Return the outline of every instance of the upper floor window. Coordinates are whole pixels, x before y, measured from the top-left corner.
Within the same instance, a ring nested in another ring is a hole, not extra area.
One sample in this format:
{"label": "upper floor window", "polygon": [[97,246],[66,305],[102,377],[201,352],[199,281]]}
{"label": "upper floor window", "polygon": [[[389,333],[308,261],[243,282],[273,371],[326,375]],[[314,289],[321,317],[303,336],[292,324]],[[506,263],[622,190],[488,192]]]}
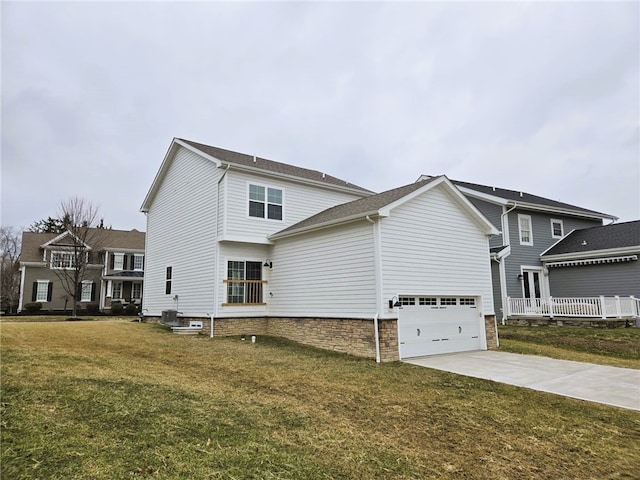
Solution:
{"label": "upper floor window", "polygon": [[519,236],[521,246],[522,245],[533,245],[533,238],[532,227],[531,216],[529,215],[518,214]]}
{"label": "upper floor window", "polygon": [[555,238],[561,238],[564,236],[563,221],[561,220],[555,219],[551,219],[551,229],[552,237]]}
{"label": "upper floor window", "polygon": [[74,269],[76,264],[74,252],[51,252],[51,261],[50,265],[52,269]]}
{"label": "upper floor window", "polygon": [[143,269],[144,259],[144,255],[140,254],[135,254],[133,260],[133,269],[136,270],[141,270]]}
{"label": "upper floor window", "polygon": [[113,269],[116,270],[122,270],[124,269],[124,265],[125,257],[124,253],[114,253],[113,256]]}
{"label": "upper floor window", "polygon": [[252,184],[249,184],[249,216],[259,218],[264,218],[276,220],[282,220],[283,216],[283,191],[279,189]]}

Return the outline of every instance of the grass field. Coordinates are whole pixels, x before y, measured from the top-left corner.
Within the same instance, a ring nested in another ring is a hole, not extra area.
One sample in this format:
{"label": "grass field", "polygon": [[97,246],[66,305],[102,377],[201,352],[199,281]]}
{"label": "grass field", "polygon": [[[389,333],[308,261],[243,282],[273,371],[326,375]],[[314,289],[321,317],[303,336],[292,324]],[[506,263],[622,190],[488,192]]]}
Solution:
{"label": "grass field", "polygon": [[234,338],[189,337],[170,334],[162,326],[121,320],[93,322],[1,323],[1,443],[2,479],[110,479],[135,478],[174,479],[300,479],[457,478],[500,479],[532,478],[557,479],[636,479],[640,470],[640,413],[398,363],[384,364],[304,347],[283,340],[259,337],[255,344]]}

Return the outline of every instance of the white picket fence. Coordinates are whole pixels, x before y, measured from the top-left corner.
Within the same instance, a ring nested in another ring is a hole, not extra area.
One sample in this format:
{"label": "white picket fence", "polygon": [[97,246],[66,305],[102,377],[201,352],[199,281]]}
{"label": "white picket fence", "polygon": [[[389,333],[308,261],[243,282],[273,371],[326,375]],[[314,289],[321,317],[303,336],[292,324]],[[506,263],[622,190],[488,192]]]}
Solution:
{"label": "white picket fence", "polygon": [[551,318],[555,316],[568,317],[602,318],[623,318],[640,316],[640,299],[631,296],[627,297],[615,296],[611,297],[599,296],[597,297],[582,297],[562,298],[558,297],[538,298],[507,298],[508,316],[547,316]]}

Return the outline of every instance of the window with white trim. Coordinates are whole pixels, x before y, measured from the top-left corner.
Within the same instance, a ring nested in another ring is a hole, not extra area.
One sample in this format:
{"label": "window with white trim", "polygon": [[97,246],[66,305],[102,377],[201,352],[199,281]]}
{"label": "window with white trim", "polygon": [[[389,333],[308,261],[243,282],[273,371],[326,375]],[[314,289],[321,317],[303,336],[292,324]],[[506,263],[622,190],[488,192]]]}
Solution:
{"label": "window with white trim", "polygon": [[171,294],[172,286],[172,266],[167,266],[166,269],[165,290],[165,294]]}
{"label": "window with white trim", "polygon": [[92,281],[84,280],[83,282],[82,280],[81,291],[81,296],[80,301],[83,302],[90,302],[91,300],[93,283]]}
{"label": "window with white trim", "polygon": [[112,287],[112,299],[121,299],[122,297],[122,282],[118,282],[114,281]]}
{"label": "window with white trim", "polygon": [[552,238],[561,238],[564,236],[563,221],[558,219],[551,219],[551,230]]}
{"label": "window with white trim", "polygon": [[444,297],[440,299],[440,305],[443,306],[452,306],[457,305],[457,298],[453,297]]}
{"label": "window with white trim", "polygon": [[475,306],[475,298],[470,297],[470,298],[469,298],[464,297],[460,298],[460,305],[465,306]]}
{"label": "window with white trim", "polygon": [[124,253],[114,253],[113,256],[114,260],[114,264],[113,269],[116,270],[123,270],[124,268],[124,257],[125,257]]}
{"label": "window with white trim", "polygon": [[136,270],[143,270],[144,256],[145,255],[140,254],[136,254],[135,253],[133,263],[134,261],[133,269]]}
{"label": "window with white trim", "polygon": [[227,278],[224,282],[227,284],[227,304],[231,305],[246,304],[263,304],[263,284],[267,282],[262,280],[262,270],[263,266],[262,262],[246,261],[228,261],[228,271]]}
{"label": "window with white trim", "polygon": [[52,251],[51,256],[50,268],[55,269],[71,269],[75,268],[75,257],[74,252],[70,252]]}
{"label": "window with white trim", "polygon": [[35,299],[36,302],[48,302],[48,296],[49,280],[37,280],[37,287]]}
{"label": "window with white trim", "polygon": [[138,282],[139,283],[133,283],[132,286],[132,298],[137,300],[142,298],[142,284]]}
{"label": "window with white trim", "polygon": [[533,238],[531,216],[529,215],[518,214],[519,238],[521,245],[533,245]]}
{"label": "window with white trim", "polygon": [[420,297],[419,300],[419,305],[426,306],[437,306],[437,298],[433,297]]}
{"label": "window with white trim", "polygon": [[262,218],[276,220],[283,220],[283,190],[254,184],[249,184],[249,217]]}

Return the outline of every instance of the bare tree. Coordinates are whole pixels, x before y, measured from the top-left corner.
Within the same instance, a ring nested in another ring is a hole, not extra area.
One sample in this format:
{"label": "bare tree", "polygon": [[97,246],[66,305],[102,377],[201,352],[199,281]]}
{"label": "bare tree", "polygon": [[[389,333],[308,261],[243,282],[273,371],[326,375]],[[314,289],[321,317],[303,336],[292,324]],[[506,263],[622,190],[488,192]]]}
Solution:
{"label": "bare tree", "polygon": [[66,201],[61,202],[59,219],[63,219],[65,230],[70,233],[65,240],[64,250],[56,254],[51,255],[58,255],[52,259],[52,264],[57,266],[54,271],[61,283],[66,295],[72,300],[73,316],[77,316],[77,303],[81,300],[82,292],[82,281],[86,279],[88,265],[92,265],[92,260],[97,263],[97,256],[103,240],[105,231],[98,222],[98,208],[85,199],[75,196]]}
{"label": "bare tree", "polygon": [[21,247],[21,232],[13,227],[0,227],[0,301],[3,307],[7,307],[9,313],[13,313],[18,303],[19,297],[20,276],[19,269],[19,263]]}

